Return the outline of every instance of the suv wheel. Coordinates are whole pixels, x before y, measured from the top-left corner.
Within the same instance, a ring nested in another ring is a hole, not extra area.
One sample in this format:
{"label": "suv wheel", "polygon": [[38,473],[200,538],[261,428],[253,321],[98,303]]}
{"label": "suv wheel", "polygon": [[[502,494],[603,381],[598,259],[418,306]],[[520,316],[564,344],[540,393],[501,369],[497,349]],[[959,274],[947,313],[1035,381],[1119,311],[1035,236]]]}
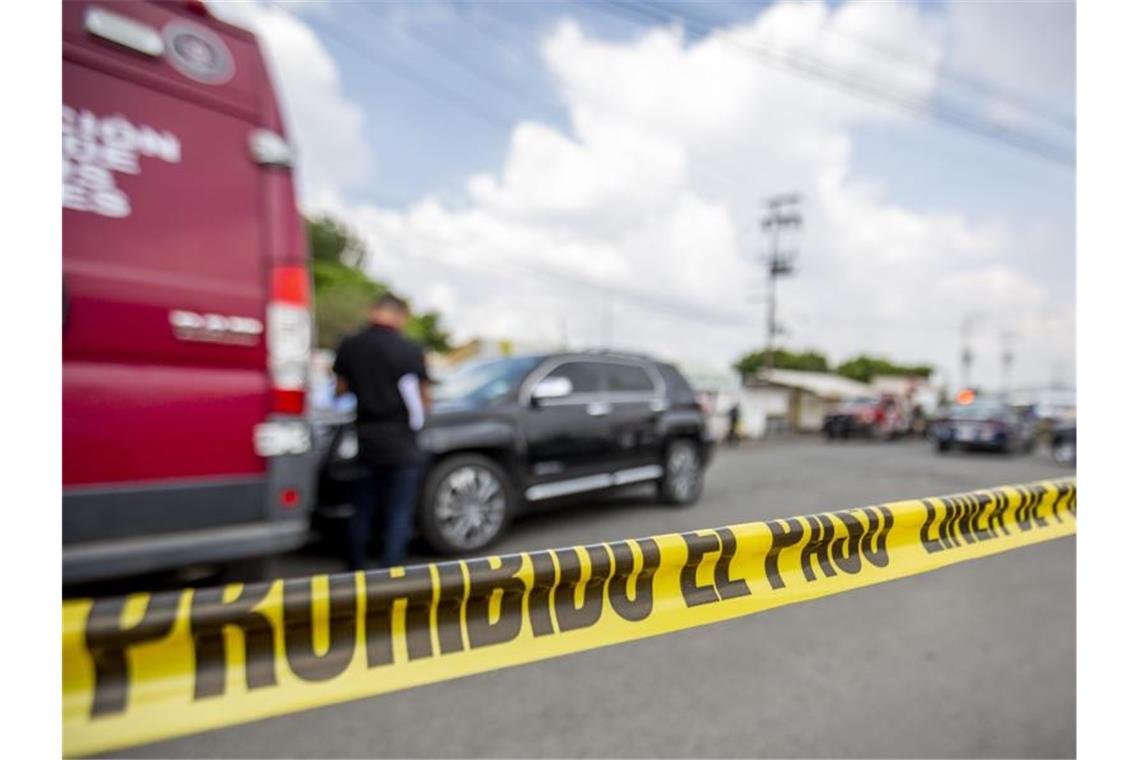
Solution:
{"label": "suv wheel", "polygon": [[422,533],[432,548],[443,554],[462,554],[481,550],[489,546],[502,535],[508,525],[514,508],[515,496],[506,472],[492,460],[479,454],[462,454],[445,459],[433,467],[428,476],[421,501],[419,516]]}
{"label": "suv wheel", "polygon": [[685,439],[678,439],[671,442],[667,448],[663,463],[664,475],[658,482],[658,496],[660,500],[670,504],[692,504],[699,498],[703,485],[703,472],[696,444],[692,441]]}

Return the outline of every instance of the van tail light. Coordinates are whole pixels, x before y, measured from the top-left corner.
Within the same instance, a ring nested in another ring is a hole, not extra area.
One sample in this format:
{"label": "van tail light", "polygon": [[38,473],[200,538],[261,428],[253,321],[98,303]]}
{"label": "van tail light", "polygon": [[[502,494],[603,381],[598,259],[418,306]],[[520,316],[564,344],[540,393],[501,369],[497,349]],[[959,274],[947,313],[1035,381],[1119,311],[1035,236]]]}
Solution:
{"label": "van tail light", "polygon": [[312,322],[309,274],[305,266],[278,266],[273,269],[270,300],[267,310],[267,344],[273,411],[286,414],[302,414],[305,408],[305,390],[310,360],[312,337]]}

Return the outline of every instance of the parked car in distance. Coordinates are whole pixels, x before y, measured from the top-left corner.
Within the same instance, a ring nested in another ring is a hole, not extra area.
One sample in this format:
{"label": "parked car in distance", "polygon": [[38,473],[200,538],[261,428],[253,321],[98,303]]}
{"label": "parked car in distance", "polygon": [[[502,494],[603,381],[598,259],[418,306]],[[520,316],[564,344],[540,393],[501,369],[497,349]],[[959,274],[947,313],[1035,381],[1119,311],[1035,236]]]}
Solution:
{"label": "parked car in distance", "polygon": [[[433,408],[418,438],[429,459],[418,510],[418,529],[434,550],[447,555],[481,551],[503,535],[515,515],[538,503],[599,492],[635,483],[654,483],[661,501],[688,505],[698,500],[714,446],[702,411],[691,387],[674,366],[635,355],[606,352],[587,352],[510,357],[474,362],[454,372],[435,388]],[[331,432],[321,432],[323,453],[317,511],[322,518],[350,513],[351,488],[357,475],[355,435],[350,421],[339,421]]]}
{"label": "parked car in distance", "polygon": [[941,410],[938,417],[931,423],[930,437],[937,452],[945,452],[954,448],[999,451],[1007,453],[1027,453],[1032,450],[1035,438],[1035,425],[1031,415],[1020,415],[1006,403],[995,399],[976,398],[969,403],[951,405]]}
{"label": "parked car in distance", "polygon": [[304,381],[311,345],[308,250],[295,200],[289,146],[266,64],[253,34],[213,18],[201,3],[120,2],[62,3],[62,488],[62,572],[64,585],[191,565],[215,567],[291,549],[307,540],[313,489]]}
{"label": "parked car in distance", "polygon": [[825,437],[829,440],[840,438],[865,437],[883,440],[890,440],[906,434],[909,430],[909,424],[902,414],[895,399],[888,395],[879,398],[865,397],[842,401],[825,415],[822,430]]}

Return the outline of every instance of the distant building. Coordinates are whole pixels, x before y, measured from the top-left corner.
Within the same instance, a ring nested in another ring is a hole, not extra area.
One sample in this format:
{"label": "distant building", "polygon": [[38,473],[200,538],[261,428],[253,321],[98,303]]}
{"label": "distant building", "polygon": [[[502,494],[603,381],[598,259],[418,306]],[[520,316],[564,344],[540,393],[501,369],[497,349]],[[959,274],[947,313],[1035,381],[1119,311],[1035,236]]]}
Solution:
{"label": "distant building", "polygon": [[757,414],[763,414],[765,433],[788,432],[817,432],[822,429],[823,419],[829,406],[840,401],[856,398],[876,397],[881,394],[870,385],[831,373],[776,369],[747,379],[745,383],[745,392]]}
{"label": "distant building", "polygon": [[740,405],[739,433],[746,438],[760,438],[786,432],[817,432],[822,429],[823,418],[830,404],[850,398],[879,396],[872,386],[829,373],[788,370],[774,370],[759,377],[751,377],[743,384],[737,371],[682,362],[678,366],[703,402],[710,416],[710,426],[718,439],[723,439],[727,431],[727,412],[735,403]]}

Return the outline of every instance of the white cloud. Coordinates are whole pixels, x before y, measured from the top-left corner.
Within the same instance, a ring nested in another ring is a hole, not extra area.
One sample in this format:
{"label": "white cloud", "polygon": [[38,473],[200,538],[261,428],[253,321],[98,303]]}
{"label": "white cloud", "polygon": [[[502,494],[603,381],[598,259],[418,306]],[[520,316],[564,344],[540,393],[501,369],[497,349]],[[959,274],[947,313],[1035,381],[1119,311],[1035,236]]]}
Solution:
{"label": "white cloud", "polygon": [[[976,377],[997,382],[997,329],[1014,329],[1018,336],[1018,378],[1041,381],[1057,359],[1072,359],[1072,298],[1051,305],[1047,288],[1007,261],[1018,231],[955,214],[918,212],[851,174],[852,127],[869,123],[903,124],[903,116],[756,58],[810,52],[837,68],[891,81],[918,99],[930,98],[940,84],[928,66],[897,67],[856,40],[868,35],[934,67],[943,57],[941,22],[902,2],[848,3],[833,11],[818,1],[777,3],[747,22],[686,45],[680,30],[655,29],[626,44],[593,40],[572,20],[559,24],[543,43],[544,57],[571,115],[570,132],[528,122],[515,125],[502,169],[468,179],[466,204],[456,209],[428,197],[403,211],[347,204],[334,192],[359,179],[360,113],[342,98],[332,62],[300,21],[271,14],[257,23],[280,61],[303,150],[339,142],[335,154],[306,163],[308,191],[354,224],[370,245],[372,273],[442,312],[456,336],[558,341],[565,330],[577,345],[605,342],[673,358],[726,364],[763,342],[762,307],[752,301],[764,278],[756,261],[763,243],[756,229],[761,198],[791,189],[802,193],[805,218],[800,273],[780,283],[780,313],[791,345],[822,348],[837,360],[866,349],[904,361],[931,361],[953,372],[957,365],[957,327],[967,313],[982,313],[989,331],[977,339]],[[289,64],[285,54],[312,56],[319,61]],[[304,124],[326,132],[306,143]],[[344,130],[339,141],[327,139],[332,128]],[[290,65],[307,70],[297,83]]]}
{"label": "white cloud", "polygon": [[362,110],[343,93],[336,63],[310,27],[295,15],[278,7],[252,2],[214,2],[210,7],[219,17],[255,32],[267,56],[276,91],[283,104],[291,141],[298,147],[299,161],[298,171],[303,204],[307,207],[320,207],[334,202],[342,191],[362,186],[371,176],[371,150],[363,135],[364,115]]}

